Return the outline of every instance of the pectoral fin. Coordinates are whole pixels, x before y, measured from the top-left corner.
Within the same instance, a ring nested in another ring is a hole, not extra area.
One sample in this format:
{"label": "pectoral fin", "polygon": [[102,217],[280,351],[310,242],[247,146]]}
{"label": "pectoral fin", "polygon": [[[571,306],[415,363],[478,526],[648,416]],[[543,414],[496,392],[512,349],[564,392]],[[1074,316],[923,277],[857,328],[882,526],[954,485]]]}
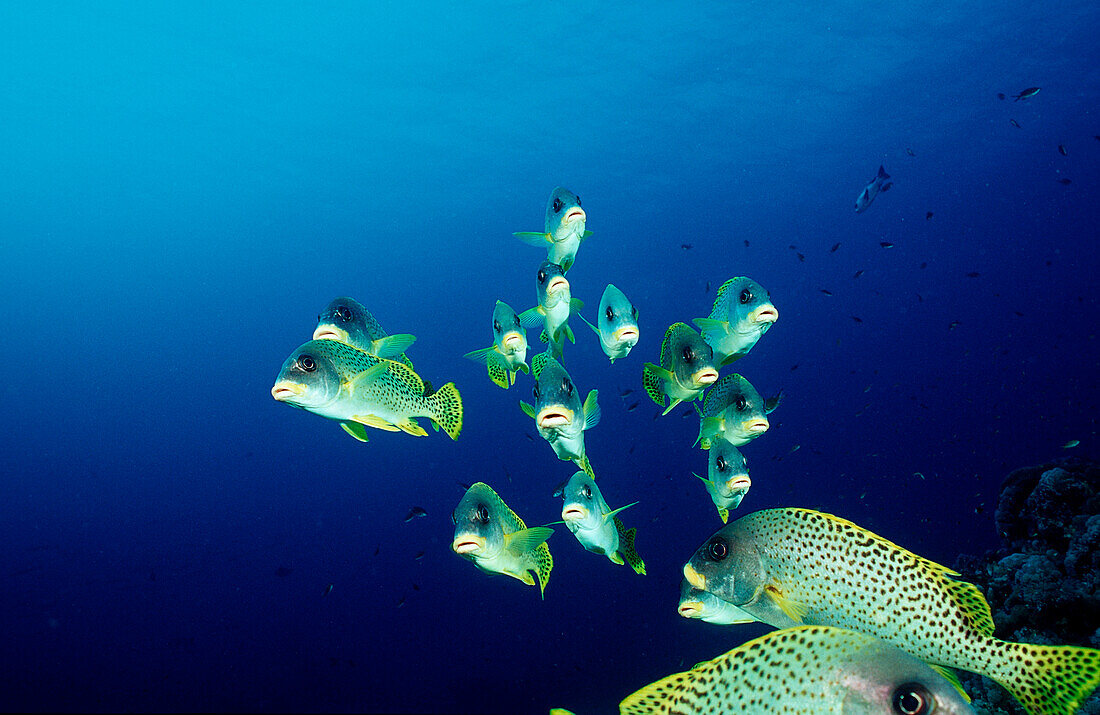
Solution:
{"label": "pectoral fin", "polygon": [[359,373],[352,378],[350,382],[350,392],[353,396],[356,389],[366,387],[386,373],[387,368],[387,364],[383,362],[379,363]]}
{"label": "pectoral fin", "polygon": [[524,401],[520,400],[519,405],[522,411],[530,418],[535,419],[537,414],[537,413],[534,407]]}
{"label": "pectoral fin", "polygon": [[613,519],[617,516],[616,515],[630,507],[635,505],[639,502],[636,501],[632,503],[622,507],[616,509],[607,513],[604,518],[607,522]]}
{"label": "pectoral fin", "polygon": [[602,337],[600,332],[598,328],[582,316],[578,315],[584,323],[590,327],[596,335]]}
{"label": "pectoral fin", "polygon": [[593,388],[588,394],[583,404],[583,411],[585,419],[583,430],[588,430],[594,427],[599,423],[602,413],[597,401],[598,391]]}
{"label": "pectoral fin", "polygon": [[394,334],[372,341],[370,352],[379,357],[388,359],[392,359],[404,352],[415,342],[416,337],[410,334]]}
{"label": "pectoral fin", "polygon": [[526,310],[519,314],[521,325],[526,329],[530,329],[540,326],[544,321],[545,311],[541,306],[537,306]]}
{"label": "pectoral fin", "polygon": [[521,530],[504,535],[505,547],[514,554],[518,556],[533,551],[553,534],[553,528],[539,526]]}
{"label": "pectoral fin", "polygon": [[468,352],[463,357],[465,358],[481,364],[487,364],[489,357],[492,353],[497,352],[496,346],[494,345],[489,347]]}
{"label": "pectoral fin", "polygon": [[764,592],[784,613],[794,621],[801,624],[808,609],[806,605],[790,599],[775,585],[769,585],[765,587]]}
{"label": "pectoral fin", "polygon": [[513,232],[513,235],[528,245],[539,247],[544,246],[548,244],[552,244],[552,239],[550,233],[540,232]]}

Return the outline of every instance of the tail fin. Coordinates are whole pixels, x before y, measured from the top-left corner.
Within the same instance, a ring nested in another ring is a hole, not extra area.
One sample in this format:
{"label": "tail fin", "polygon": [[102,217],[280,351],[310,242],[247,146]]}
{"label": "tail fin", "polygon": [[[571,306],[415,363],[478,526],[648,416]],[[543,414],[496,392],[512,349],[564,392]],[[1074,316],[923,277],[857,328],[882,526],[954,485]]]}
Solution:
{"label": "tail fin", "polygon": [[622,522],[618,517],[614,517],[615,526],[619,534],[620,543],[619,550],[625,560],[633,569],[638,575],[646,575],[646,571],[644,562],[637,553],[635,547],[634,543],[636,532],[636,527],[626,530]]}
{"label": "tail fin", "polygon": [[1071,715],[1100,683],[1100,650],[1073,646],[1054,646],[1017,643],[998,643],[1005,653],[998,673],[989,675],[1009,691],[1030,715]]}
{"label": "tail fin", "polygon": [[454,383],[448,382],[425,399],[432,414],[426,415],[440,425],[453,440],[457,438],[461,432],[463,420],[463,406],[461,397]]}
{"label": "tail fin", "polygon": [[880,165],[877,177],[884,180],[890,178],[890,175],[886,173],[883,165]]}

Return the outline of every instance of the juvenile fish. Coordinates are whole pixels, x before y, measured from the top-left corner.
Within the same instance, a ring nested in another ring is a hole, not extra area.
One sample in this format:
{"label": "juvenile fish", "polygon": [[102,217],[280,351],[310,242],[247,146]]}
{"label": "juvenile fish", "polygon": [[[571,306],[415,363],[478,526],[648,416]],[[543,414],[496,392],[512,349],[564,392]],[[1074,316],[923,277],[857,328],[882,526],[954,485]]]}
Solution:
{"label": "juvenile fish", "polygon": [[515,236],[527,244],[548,249],[547,260],[561,266],[564,272],[568,271],[572,266],[581,243],[593,233],[585,229],[587,216],[581,205],[580,197],[564,187],[559,186],[552,191],[547,205],[543,232],[514,232]]}
{"label": "juvenile fish", "polygon": [[704,341],[712,348],[714,361],[720,366],[728,365],[746,355],[758,341],[778,319],[778,311],[771,301],[769,293],[758,282],[746,277],[736,277],[728,280],[719,288],[709,316],[705,318],[697,318],[692,321],[700,330]]}
{"label": "juvenile fish", "polygon": [[706,387],[714,383],[719,376],[711,348],[700,335],[684,323],[675,323],[667,329],[662,344],[659,365],[646,362],[643,368],[643,384],[647,393],[656,404],[664,409],[661,415],[665,415],[682,401],[692,401],[698,399]]}
{"label": "juvenile fish", "polygon": [[490,486],[478,481],[468,489],[452,514],[455,527],[452,549],[455,553],[471,561],[482,571],[507,575],[517,579],[528,585],[535,585],[536,579],[543,597],[553,565],[553,561],[546,541],[554,531],[548,527],[533,527],[528,529],[521,518],[512,511]]}
{"label": "juvenile fish", "polygon": [[993,637],[994,626],[988,604],[978,586],[957,580],[958,573],[914,554],[885,539],[844,519],[807,509],[783,508],[755,512],[720,529],[694,554],[684,568],[684,577],[693,585],[735,605],[767,622],[760,604],[769,601],[799,623],[847,628],[883,639],[927,663],[979,673],[1000,683],[1031,713],[1072,713],[1100,682],[1100,649],[1005,642]]}
{"label": "juvenile fish", "polygon": [[466,353],[463,357],[486,365],[490,379],[501,388],[508,389],[515,381],[517,371],[530,372],[526,362],[526,355],[528,346],[525,329],[522,325],[519,317],[509,305],[498,300],[494,306],[492,327],[495,340],[491,346]]}
{"label": "juvenile fish", "polygon": [[865,211],[879,194],[889,190],[892,186],[892,182],[889,183],[890,175],[885,172],[884,168],[881,164],[875,178],[870,181],[858,196],[854,206],[857,213],[861,213]]}
{"label": "juvenile fish", "polygon": [[606,556],[615,564],[628,563],[639,575],[645,575],[645,565],[634,548],[636,528],[627,529],[617,515],[637,502],[613,510],[609,507],[592,477],[582,471],[577,471],[562,488],[563,503],[562,518],[567,527],[587,551]]}
{"label": "juvenile fish", "polygon": [[598,336],[603,350],[613,364],[616,359],[627,356],[639,340],[638,311],[621,290],[612,284],[608,284],[601,298],[597,320],[597,326],[580,317]]}

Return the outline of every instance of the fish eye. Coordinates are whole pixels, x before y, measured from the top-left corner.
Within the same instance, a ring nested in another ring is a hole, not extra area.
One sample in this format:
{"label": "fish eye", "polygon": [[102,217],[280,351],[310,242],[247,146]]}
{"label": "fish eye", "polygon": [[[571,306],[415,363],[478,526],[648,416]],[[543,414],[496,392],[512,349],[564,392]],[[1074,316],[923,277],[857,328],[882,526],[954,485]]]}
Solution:
{"label": "fish eye", "polygon": [[753,293],[747,287],[741,291],[740,296],[740,304],[746,304],[750,302],[754,299]]}
{"label": "fish eye", "polygon": [[539,282],[541,283],[545,281],[546,279],[546,274],[545,270],[541,269],[538,272],[537,277]]}
{"label": "fish eye", "polygon": [[614,319],[614,313],[613,309],[609,306],[608,306],[605,312],[606,317],[609,321]]}
{"label": "fish eye", "polygon": [[933,699],[931,695],[925,687],[918,683],[907,683],[898,687],[894,692],[892,700],[893,712],[899,715],[926,715],[932,711]]}
{"label": "fish eye", "polygon": [[690,346],[685,346],[682,351],[683,359],[687,362],[693,362],[695,358],[695,354],[693,350]]}
{"label": "fish eye", "polygon": [[556,214],[561,211],[564,205],[560,198],[555,198],[553,204],[553,210]]}
{"label": "fish eye", "polygon": [[716,468],[720,471],[725,471],[729,465],[723,456],[718,456],[716,462]]}
{"label": "fish eye", "polygon": [[495,320],[494,319],[493,327],[495,332],[499,333],[502,329],[501,325],[500,325],[499,321]]}
{"label": "fish eye", "polygon": [[342,321],[346,322],[351,321],[353,316],[351,311],[346,305],[341,305],[336,308],[335,313]]}
{"label": "fish eye", "polygon": [[747,402],[744,396],[740,394],[738,394],[735,399],[735,406],[738,411],[744,411],[747,406]]}
{"label": "fish eye", "polygon": [[590,485],[585,485],[582,491],[583,495],[587,498],[591,498],[592,494]]}
{"label": "fish eye", "polygon": [[489,519],[489,513],[487,507],[483,504],[479,504],[477,508],[475,517],[478,522],[484,523],[488,523]]}
{"label": "fish eye", "polygon": [[316,370],[317,366],[315,359],[311,355],[303,354],[297,358],[296,363],[298,368],[305,372],[312,372]]}
{"label": "fish eye", "polygon": [[573,391],[573,386],[571,382],[568,377],[562,377],[562,388],[567,394],[571,395]]}
{"label": "fish eye", "polygon": [[[725,539],[721,537],[714,537],[708,544],[706,548],[706,555],[710,560],[717,561],[722,561],[728,556],[729,548]],[[895,694],[895,703],[897,702],[897,698]]]}

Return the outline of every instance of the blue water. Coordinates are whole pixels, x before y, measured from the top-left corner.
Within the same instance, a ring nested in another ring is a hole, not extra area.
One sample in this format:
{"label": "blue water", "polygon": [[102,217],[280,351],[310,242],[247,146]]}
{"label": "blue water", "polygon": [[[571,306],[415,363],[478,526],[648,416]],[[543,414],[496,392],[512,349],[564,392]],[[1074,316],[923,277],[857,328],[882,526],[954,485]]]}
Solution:
{"label": "blue water", "polygon": [[[9,710],[349,710],[609,713],[631,691],[764,632],[764,626],[720,627],[683,619],[676,612],[681,564],[721,524],[694,472],[706,470],[705,453],[691,447],[699,424],[680,407],[662,419],[641,389],[641,363],[656,360],[665,327],[708,314],[716,287],[733,275],[750,275],[772,292],[780,320],[736,369],[766,394],[786,392],[768,433],[744,448],[754,484],[739,511],[798,505],[837,513],[941,563],[996,545],[993,515],[999,482],[1011,468],[1097,447],[1097,296],[1100,140],[1100,4],[780,2],[729,3],[11,3],[0,6],[0,318],[6,364],[0,430],[0,707]],[[513,239],[511,231],[541,230],[546,196],[559,183],[581,194],[592,232],[568,277],[590,320],[606,282],[616,283],[639,306],[642,340],[629,357],[610,365],[583,324],[565,362],[581,390],[599,388],[604,420],[587,437],[589,455],[611,506],[640,501],[623,515],[649,568],[644,578],[584,551],[561,526],[549,543],[556,561],[545,599],[513,579],[486,576],[449,550],[460,482],[487,481],[531,525],[561,518],[553,488],[574,469],[557,460],[516,404],[530,395],[529,376],[502,392],[462,353],[488,345],[494,300],[531,308],[540,252]],[[410,356],[424,378],[459,385],[466,419],[460,440],[372,431],[369,445],[353,441],[334,423],[274,402],[269,391],[284,357],[311,335],[317,312],[337,294],[359,298],[389,331],[416,334]],[[895,185],[858,216],[852,204],[882,163]],[[428,518],[403,522],[411,505],[424,506]],[[1011,96],[1032,85],[1043,91],[1021,102]]]}

